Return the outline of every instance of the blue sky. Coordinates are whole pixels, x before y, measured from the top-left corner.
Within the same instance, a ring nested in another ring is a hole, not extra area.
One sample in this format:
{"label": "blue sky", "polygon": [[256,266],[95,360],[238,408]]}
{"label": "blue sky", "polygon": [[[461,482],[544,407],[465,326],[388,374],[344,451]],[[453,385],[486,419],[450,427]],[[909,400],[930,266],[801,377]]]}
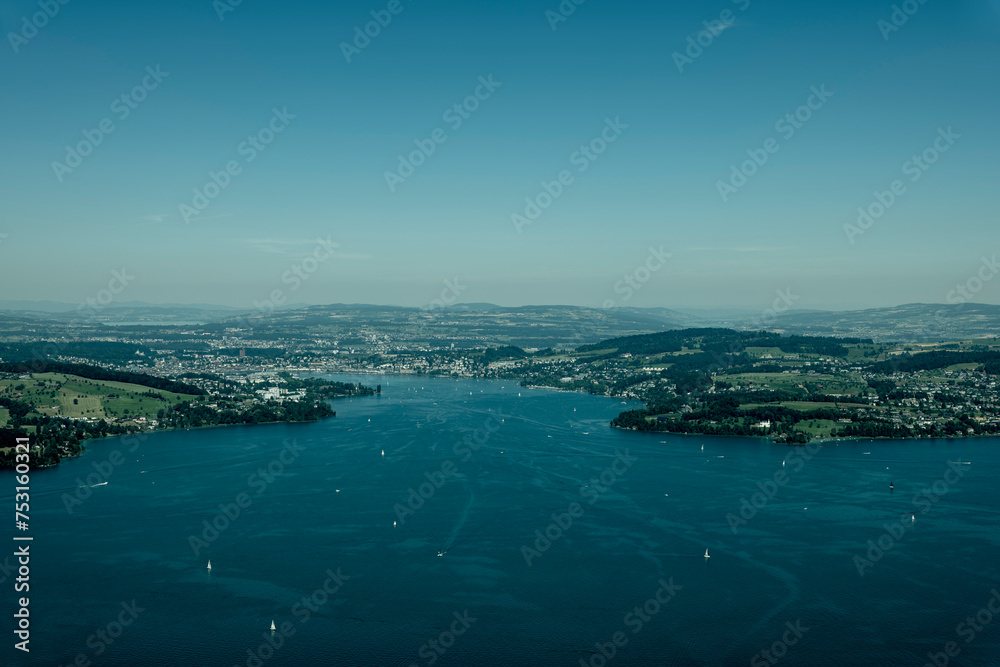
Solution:
{"label": "blue sky", "polygon": [[[465,3],[400,0],[393,15],[388,0],[280,3],[246,0],[224,12],[209,0],[151,3],[70,1],[43,22],[38,2],[0,1],[0,72],[7,95],[0,132],[0,298],[81,301],[101,290],[123,266],[134,276],[118,299],[250,306],[278,289],[289,302],[426,305],[458,277],[461,301],[501,303],[766,308],[777,290],[791,290],[800,308],[847,308],[944,301],[948,292],[969,279],[998,249],[996,193],[1000,64],[1000,4],[994,0],[914,1],[890,32],[894,3],[722,0],[682,3],[587,0],[563,21],[553,22],[558,0]],[[519,228],[511,220],[565,171],[572,180],[537,218]],[[898,179],[902,194],[860,234],[847,228]],[[372,12],[392,20],[347,60],[342,45],[373,19]],[[409,175],[389,187],[386,175],[419,146],[435,147]],[[751,155],[768,159],[724,199],[719,187]],[[184,215],[213,173],[227,183],[197,216]],[[600,138],[609,120],[620,128],[599,156],[583,158],[578,149]],[[101,141],[69,171],[66,150],[90,139]],[[999,280],[985,283],[974,300],[1000,304]],[[671,255],[658,269],[645,273],[651,246]],[[614,288],[625,276],[647,280],[630,294]],[[906,163],[926,150],[937,160],[922,170]],[[778,120],[799,110],[801,122],[775,127]],[[317,238],[336,245],[331,257],[320,251]],[[833,93],[820,103],[812,89]],[[449,108],[466,102],[463,118]]]}

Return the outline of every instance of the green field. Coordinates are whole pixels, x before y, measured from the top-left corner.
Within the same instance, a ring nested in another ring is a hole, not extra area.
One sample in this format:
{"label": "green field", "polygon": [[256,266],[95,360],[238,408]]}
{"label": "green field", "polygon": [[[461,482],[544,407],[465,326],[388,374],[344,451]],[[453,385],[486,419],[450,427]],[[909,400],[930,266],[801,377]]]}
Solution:
{"label": "green field", "polygon": [[844,403],[820,402],[798,401],[782,401],[780,402],[767,404],[755,403],[747,403],[740,406],[741,409],[751,409],[760,407],[779,406],[802,411],[822,409],[848,409],[852,408],[863,407],[856,404]]}
{"label": "green field", "polygon": [[768,354],[774,357],[781,357],[785,354],[777,347],[746,347],[746,354],[752,358],[760,358]]}
{"label": "green field", "polygon": [[799,372],[787,373],[747,373],[721,376],[717,378],[733,384],[746,384],[751,382],[758,387],[804,392],[810,390],[817,393],[834,394],[858,394],[867,390],[867,383],[855,374],[836,376],[824,374],[811,374]]}
{"label": "green field", "polygon": [[795,429],[808,433],[814,437],[822,438],[831,436],[832,432],[836,427],[836,422],[829,420],[807,420],[799,422],[795,425]]}
{"label": "green field", "polygon": [[963,363],[959,364],[955,364],[947,367],[941,370],[948,371],[955,371],[972,370],[977,368],[982,364],[976,363]]}
{"label": "green field", "polygon": [[[55,373],[32,374],[31,380],[0,380],[0,396],[15,398],[18,392],[23,395],[18,399],[34,405],[37,413],[52,416],[60,416],[72,418],[120,418],[129,416],[155,418],[157,411],[195,397],[127,383],[90,379]],[[142,394],[155,393],[157,397]]]}
{"label": "green field", "polygon": [[9,416],[9,410],[0,407],[0,427],[6,426]]}

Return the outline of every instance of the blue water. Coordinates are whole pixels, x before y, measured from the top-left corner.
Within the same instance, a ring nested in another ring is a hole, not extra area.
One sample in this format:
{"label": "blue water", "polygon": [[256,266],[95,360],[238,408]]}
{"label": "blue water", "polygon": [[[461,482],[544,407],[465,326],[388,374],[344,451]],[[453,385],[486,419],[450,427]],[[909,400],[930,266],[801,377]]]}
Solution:
{"label": "blue water", "polygon": [[[98,665],[429,665],[523,665],[922,665],[953,640],[960,652],[950,664],[1000,665],[1000,619],[959,635],[959,622],[985,608],[999,582],[1000,498],[998,439],[829,443],[806,462],[799,451],[758,440],[665,436],[612,430],[607,422],[626,406],[608,398],[521,388],[505,382],[387,377],[380,397],[335,401],[338,417],[314,424],[260,426],[159,433],[134,443],[113,439],[91,442],[85,455],[31,475],[31,655],[14,650],[12,576],[5,579],[3,664],[70,664],[80,656]],[[734,533],[727,519],[759,490],[758,482],[776,494],[752,498],[762,508]],[[855,561],[879,538],[891,547],[860,574]],[[396,512],[424,482],[425,501],[413,514]],[[13,507],[13,473],[0,474],[2,506]],[[245,505],[233,521],[220,516],[220,506],[239,501]],[[204,522],[215,519],[223,530],[203,535]],[[268,481],[255,472],[270,465],[277,474]],[[536,545],[536,529],[555,539]],[[948,475],[948,461],[969,461]],[[936,501],[913,499],[926,488]],[[265,632],[273,618],[280,632]]]}

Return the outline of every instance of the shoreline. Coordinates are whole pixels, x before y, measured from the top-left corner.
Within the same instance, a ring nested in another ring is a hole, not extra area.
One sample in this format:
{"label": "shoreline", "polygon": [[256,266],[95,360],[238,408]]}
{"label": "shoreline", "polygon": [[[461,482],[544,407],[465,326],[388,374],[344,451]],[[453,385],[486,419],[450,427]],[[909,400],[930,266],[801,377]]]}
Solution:
{"label": "shoreline", "polygon": [[653,435],[690,437],[697,436],[712,438],[732,438],[762,440],[771,444],[792,447],[802,447],[816,443],[824,444],[857,441],[884,441],[911,442],[925,440],[939,440],[952,441],[971,440],[979,438],[1000,438],[1000,433],[994,434],[980,434],[944,436],[928,436],[922,435],[898,438],[894,437],[864,436],[847,436],[836,438],[818,438],[805,443],[784,443],[775,441],[766,436],[760,436],[737,434],[723,434],[689,433],[647,430],[609,425],[613,429]]}

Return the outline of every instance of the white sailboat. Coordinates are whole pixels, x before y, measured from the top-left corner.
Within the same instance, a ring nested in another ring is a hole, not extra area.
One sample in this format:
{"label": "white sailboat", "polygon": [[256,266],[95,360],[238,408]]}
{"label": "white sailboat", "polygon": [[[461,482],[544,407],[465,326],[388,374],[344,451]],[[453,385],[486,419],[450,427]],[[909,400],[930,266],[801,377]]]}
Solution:
{"label": "white sailboat", "polygon": [[709,559],[710,557],[709,551],[706,547],[705,555],[704,553],[704,558]]}
{"label": "white sailboat", "polygon": [[211,561],[209,560],[207,564],[207,569],[210,571],[212,568]]}
{"label": "white sailboat", "polygon": [[272,618],[272,621],[270,627],[270,631],[272,632],[276,631],[276,627],[274,622]]}
{"label": "white sailboat", "polygon": [[384,457],[385,455],[384,449],[382,450],[381,451],[381,456]]}

